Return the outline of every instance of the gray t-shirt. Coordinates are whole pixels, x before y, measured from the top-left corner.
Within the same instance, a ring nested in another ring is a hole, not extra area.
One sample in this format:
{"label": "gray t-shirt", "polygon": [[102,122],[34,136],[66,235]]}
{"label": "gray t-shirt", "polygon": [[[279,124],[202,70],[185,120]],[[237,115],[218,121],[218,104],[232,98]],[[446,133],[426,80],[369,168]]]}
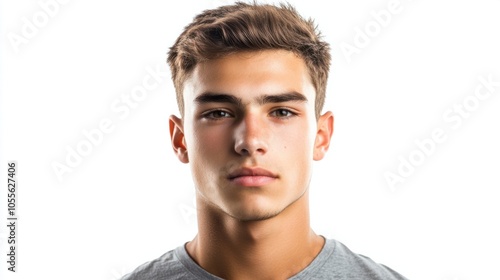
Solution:
{"label": "gray t-shirt", "polygon": [[[406,278],[386,266],[377,263],[365,256],[354,253],[341,243],[333,239],[327,239],[325,245],[317,256],[307,267],[289,279],[297,280],[302,279],[306,280],[317,279],[382,280],[408,280]],[[135,280],[188,279],[219,280],[223,278],[210,274],[193,261],[188,254],[184,246],[180,246],[174,250],[168,252],[156,259],[141,265],[132,272],[124,276],[121,280]]]}

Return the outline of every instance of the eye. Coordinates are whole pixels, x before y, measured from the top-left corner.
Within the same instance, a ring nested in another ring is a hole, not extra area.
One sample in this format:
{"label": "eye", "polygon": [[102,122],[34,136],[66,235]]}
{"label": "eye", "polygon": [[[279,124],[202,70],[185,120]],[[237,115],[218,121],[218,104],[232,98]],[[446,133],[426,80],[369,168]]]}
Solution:
{"label": "eye", "polygon": [[280,108],[271,112],[271,114],[273,117],[282,118],[288,118],[298,115],[290,110],[282,108]]}
{"label": "eye", "polygon": [[232,116],[229,112],[222,110],[213,110],[203,114],[202,117],[206,119],[215,120],[232,117]]}

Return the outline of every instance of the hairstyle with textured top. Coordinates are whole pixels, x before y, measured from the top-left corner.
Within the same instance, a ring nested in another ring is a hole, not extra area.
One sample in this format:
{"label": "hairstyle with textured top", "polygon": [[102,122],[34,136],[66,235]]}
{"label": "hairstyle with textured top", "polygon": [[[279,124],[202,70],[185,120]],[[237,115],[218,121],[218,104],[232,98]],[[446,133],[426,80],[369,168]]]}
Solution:
{"label": "hairstyle with textured top", "polygon": [[266,4],[248,3],[238,2],[232,5],[228,5],[205,11],[195,17],[192,23],[186,26],[184,30],[170,49],[167,61],[171,69],[172,77],[176,91],[177,101],[181,115],[184,116],[184,108],[183,91],[184,83],[198,63],[205,61],[222,57],[229,54],[241,51],[253,51],[279,49],[291,51],[303,59],[307,67],[316,92],[315,105],[316,118],[320,115],[324,102],[329,69],[331,58],[329,44],[321,40],[321,36],[312,19],[303,19],[290,4],[281,4],[277,6]]}

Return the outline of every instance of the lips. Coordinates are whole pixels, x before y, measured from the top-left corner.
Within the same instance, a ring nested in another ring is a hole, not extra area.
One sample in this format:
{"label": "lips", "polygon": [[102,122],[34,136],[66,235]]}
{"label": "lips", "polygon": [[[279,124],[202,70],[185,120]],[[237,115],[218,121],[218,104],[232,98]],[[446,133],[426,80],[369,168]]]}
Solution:
{"label": "lips", "polygon": [[228,178],[232,183],[243,186],[248,187],[257,187],[266,185],[272,182],[278,178],[278,175],[268,170],[261,168],[241,168],[234,171],[229,174]]}

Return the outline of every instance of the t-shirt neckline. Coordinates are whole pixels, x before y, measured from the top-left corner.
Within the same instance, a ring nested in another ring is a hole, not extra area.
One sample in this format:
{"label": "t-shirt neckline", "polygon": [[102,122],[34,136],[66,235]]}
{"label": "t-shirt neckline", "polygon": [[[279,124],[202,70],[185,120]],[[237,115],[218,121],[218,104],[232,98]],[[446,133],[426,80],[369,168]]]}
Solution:
{"label": "t-shirt neckline", "polygon": [[[305,277],[312,272],[317,271],[325,264],[330,257],[334,250],[335,246],[335,241],[332,239],[327,239],[322,236],[321,237],[325,239],[325,242],[322,249],[309,265],[299,272],[290,278],[288,279],[290,280],[308,279]],[[201,279],[214,280],[223,280],[223,278],[218,277],[208,272],[198,265],[189,255],[185,247],[186,243],[175,249],[175,253],[177,257],[183,266],[194,276]]]}

